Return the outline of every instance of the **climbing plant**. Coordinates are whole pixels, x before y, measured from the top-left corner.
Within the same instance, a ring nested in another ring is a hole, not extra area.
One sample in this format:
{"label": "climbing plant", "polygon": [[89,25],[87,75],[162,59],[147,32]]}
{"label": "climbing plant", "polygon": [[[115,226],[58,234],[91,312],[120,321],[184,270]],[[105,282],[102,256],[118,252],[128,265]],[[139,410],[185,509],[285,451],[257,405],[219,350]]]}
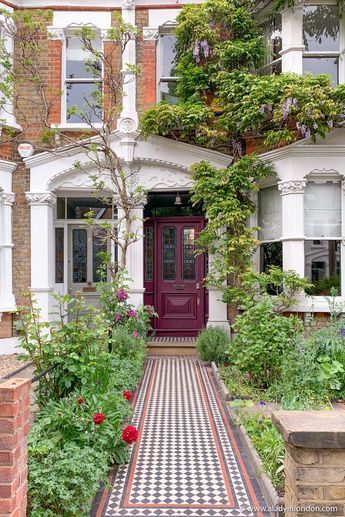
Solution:
{"label": "climbing plant", "polygon": [[241,277],[249,268],[252,254],[258,244],[254,228],[248,227],[248,219],[255,210],[253,195],[258,189],[259,182],[266,176],[274,174],[273,167],[249,153],[248,140],[254,141],[257,149],[282,146],[304,138],[315,140],[325,137],[333,128],[343,124],[345,116],[345,84],[332,87],[328,75],[273,74],[266,76],[255,73],[264,63],[270,52],[255,19],[254,12],[255,4],[249,0],[208,0],[200,5],[185,5],[177,17],[175,74],[179,77],[177,92],[180,100],[176,105],[160,102],[143,115],[142,124],[144,134],[158,134],[218,150],[232,155],[232,163],[225,169],[220,170],[205,162],[194,165],[193,202],[203,204],[209,222],[199,238],[200,250],[215,253],[207,279],[209,284],[224,286],[224,299],[228,301],[237,297],[236,291]]}

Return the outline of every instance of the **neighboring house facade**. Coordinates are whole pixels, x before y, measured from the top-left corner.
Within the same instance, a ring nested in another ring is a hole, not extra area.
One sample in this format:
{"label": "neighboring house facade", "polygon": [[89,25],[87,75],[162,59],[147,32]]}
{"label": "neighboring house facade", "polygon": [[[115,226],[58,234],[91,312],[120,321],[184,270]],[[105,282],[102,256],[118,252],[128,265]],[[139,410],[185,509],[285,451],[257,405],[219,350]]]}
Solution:
{"label": "neighboring house facade", "polygon": [[[83,24],[92,26],[99,34],[99,48],[107,46],[106,34],[113,22],[112,11],[121,12],[124,20],[136,26],[140,31],[137,39],[130,40],[122,59],[122,69],[127,64],[140,66],[137,80],[125,82],[122,112],[112,138],[112,145],[127,167],[136,170],[135,183],[148,191],[133,210],[138,219],[145,219],[142,238],[130,246],[127,264],[132,281],[130,295],[132,304],[153,303],[160,316],[155,323],[156,334],[164,336],[194,336],[205,324],[219,325],[229,330],[227,310],[219,290],[202,287],[209,258],[194,255],[194,237],[205,225],[204,215],[189,203],[189,193],[192,183],[190,166],[203,159],[225,168],[232,158],[218,152],[159,137],[141,138],[138,120],[141,113],[161,99],[176,103],[175,87],[178,79],[173,71],[174,37],[171,31],[182,4],[141,0],[133,1],[87,0],[82,7],[77,0],[55,0],[44,41],[49,57],[49,70],[45,70],[50,85],[69,93],[57,98],[51,116],[51,125],[72,134],[81,130],[80,123],[66,111],[93,87],[92,80],[84,76],[79,65],[85,57],[72,31]],[[96,303],[99,259],[97,254],[100,250],[109,251],[115,256],[117,251],[98,239],[83,221],[83,214],[93,208],[98,223],[116,217],[116,204],[110,184],[105,186],[102,195],[112,200],[110,206],[95,198],[91,181],[92,165],[79,150],[63,149],[57,153],[37,153],[23,160],[18,156],[15,146],[0,144],[0,339],[12,336],[12,311],[23,302],[22,293],[29,290],[34,293],[44,319],[50,319],[54,310],[53,294],[82,292],[90,303]],[[312,300],[301,296],[296,309],[305,312],[327,313],[327,304],[323,296],[334,284],[345,299],[344,245],[343,241],[345,152],[343,129],[337,129],[325,140],[313,145],[308,139],[262,155],[276,165],[277,177],[266,179],[258,196],[258,210],[251,223],[260,225],[259,238],[262,244],[255,257],[255,266],[263,271],[272,263],[309,277],[318,287]],[[273,60],[267,63],[261,72],[331,73],[334,83],[345,81],[344,42],[344,20],[336,15],[336,4],[299,5],[272,19],[268,14],[269,7],[264,7],[258,14],[272,47]],[[18,0],[18,4],[1,4],[6,9],[26,8],[41,9],[46,7],[42,0]],[[16,129],[21,117],[10,114],[8,109],[6,125]],[[332,37],[325,36],[322,31],[326,11]],[[72,164],[78,159],[84,167],[77,171]]]}

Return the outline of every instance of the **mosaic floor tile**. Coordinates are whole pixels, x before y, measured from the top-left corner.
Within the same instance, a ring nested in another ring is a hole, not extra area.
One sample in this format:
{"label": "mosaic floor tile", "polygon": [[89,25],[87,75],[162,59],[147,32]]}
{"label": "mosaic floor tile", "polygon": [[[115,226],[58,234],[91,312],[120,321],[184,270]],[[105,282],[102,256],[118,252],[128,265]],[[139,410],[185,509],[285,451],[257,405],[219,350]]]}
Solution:
{"label": "mosaic floor tile", "polygon": [[191,357],[152,357],[148,360],[135,408],[133,423],[138,428],[139,438],[132,450],[129,465],[119,467],[110,491],[96,517],[235,517],[263,517],[267,514],[257,508],[263,508],[265,504],[236,436],[236,431],[229,421],[226,407],[219,397],[216,384],[210,369],[205,367],[198,359]]}

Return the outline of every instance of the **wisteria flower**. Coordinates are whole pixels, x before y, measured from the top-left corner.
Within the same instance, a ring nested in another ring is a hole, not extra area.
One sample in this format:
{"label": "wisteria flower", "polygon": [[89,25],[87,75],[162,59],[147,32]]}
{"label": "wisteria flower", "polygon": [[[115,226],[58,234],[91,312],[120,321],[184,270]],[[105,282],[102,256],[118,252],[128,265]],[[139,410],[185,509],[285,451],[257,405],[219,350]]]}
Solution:
{"label": "wisteria flower", "polygon": [[124,300],[126,300],[128,297],[128,295],[124,289],[120,289],[117,293],[116,295],[117,299]]}
{"label": "wisteria flower", "polygon": [[127,311],[127,315],[128,317],[137,318],[138,316],[138,315],[136,311],[132,309],[130,309]]}
{"label": "wisteria flower", "polygon": [[131,444],[135,442],[138,438],[138,432],[136,428],[132,426],[127,426],[123,431],[122,436],[122,440],[128,444],[130,445]]}
{"label": "wisteria flower", "polygon": [[333,120],[329,120],[327,121],[327,125],[329,128],[333,128],[334,123]]}
{"label": "wisteria flower", "polygon": [[345,328],[341,328],[339,332],[341,337],[345,337]]}
{"label": "wisteria flower", "polygon": [[205,39],[200,42],[200,47],[202,48],[204,56],[207,59],[209,56],[209,47],[208,43],[206,39]]}
{"label": "wisteria flower", "polygon": [[200,61],[200,56],[199,58],[200,52],[200,46],[198,40],[196,40],[194,44],[193,51],[193,57],[197,63]]}
{"label": "wisteria flower", "polygon": [[271,40],[275,40],[280,39],[282,38],[282,34],[281,30],[277,29],[275,29],[272,33],[270,37]]}

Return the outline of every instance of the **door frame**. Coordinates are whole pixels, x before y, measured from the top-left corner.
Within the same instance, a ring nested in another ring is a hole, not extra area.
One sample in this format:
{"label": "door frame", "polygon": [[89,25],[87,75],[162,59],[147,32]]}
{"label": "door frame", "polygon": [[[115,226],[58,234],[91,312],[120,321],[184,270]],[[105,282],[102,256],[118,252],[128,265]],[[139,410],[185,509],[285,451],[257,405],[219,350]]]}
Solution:
{"label": "door frame", "polygon": [[[145,223],[150,223],[153,227],[154,236],[153,253],[154,254],[153,261],[153,305],[156,306],[159,292],[158,287],[158,268],[160,256],[158,248],[157,232],[158,228],[158,224],[165,223],[169,224],[180,223],[197,223],[201,224],[201,229],[205,228],[206,220],[205,216],[159,216],[146,219]],[[152,323],[154,334],[158,330],[160,335],[166,334],[172,335],[177,334],[177,336],[190,336],[195,335],[195,331],[190,331],[182,329],[177,329],[173,331],[167,330],[166,332],[162,329],[157,329],[156,320],[154,318]],[[206,289],[203,285],[200,290],[201,300],[203,308],[203,325],[206,325],[208,310],[208,294]],[[145,268],[145,249],[144,254],[143,268]],[[144,273],[144,282],[149,283],[145,281],[145,270]],[[200,282],[204,282],[202,278]]]}

